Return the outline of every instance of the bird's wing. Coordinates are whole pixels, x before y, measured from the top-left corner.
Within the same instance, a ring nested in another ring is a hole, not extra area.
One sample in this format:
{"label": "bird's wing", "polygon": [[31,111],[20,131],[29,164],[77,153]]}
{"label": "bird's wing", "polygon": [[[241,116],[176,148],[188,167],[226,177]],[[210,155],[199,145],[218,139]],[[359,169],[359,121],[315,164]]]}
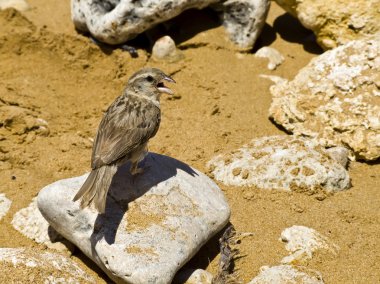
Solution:
{"label": "bird's wing", "polygon": [[126,156],[139,146],[146,142],[157,133],[160,122],[160,109],[150,101],[134,96],[121,96],[111,105],[105,114],[99,126],[97,134],[94,143],[92,155],[92,168],[94,169],[114,162]]}

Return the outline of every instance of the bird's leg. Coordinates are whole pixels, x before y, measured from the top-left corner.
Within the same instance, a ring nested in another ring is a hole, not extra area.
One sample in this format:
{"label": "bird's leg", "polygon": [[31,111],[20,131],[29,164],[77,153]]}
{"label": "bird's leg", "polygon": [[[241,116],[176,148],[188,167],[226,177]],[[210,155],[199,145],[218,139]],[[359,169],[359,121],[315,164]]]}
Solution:
{"label": "bird's leg", "polygon": [[133,162],[131,166],[130,171],[131,175],[134,176],[138,174],[142,174],[144,171],[145,170],[141,167],[140,169],[138,166],[139,162]]}

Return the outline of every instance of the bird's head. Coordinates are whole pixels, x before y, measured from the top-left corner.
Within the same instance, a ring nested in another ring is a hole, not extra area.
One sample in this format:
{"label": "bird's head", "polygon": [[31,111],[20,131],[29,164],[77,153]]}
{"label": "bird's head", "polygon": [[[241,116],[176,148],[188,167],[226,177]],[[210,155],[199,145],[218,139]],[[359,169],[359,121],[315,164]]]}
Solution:
{"label": "bird's head", "polygon": [[154,98],[159,99],[159,97],[162,93],[173,94],[173,92],[171,89],[164,85],[164,81],[175,83],[175,81],[169,76],[159,69],[155,68],[143,68],[129,78],[127,88],[131,88],[135,92],[139,94]]}

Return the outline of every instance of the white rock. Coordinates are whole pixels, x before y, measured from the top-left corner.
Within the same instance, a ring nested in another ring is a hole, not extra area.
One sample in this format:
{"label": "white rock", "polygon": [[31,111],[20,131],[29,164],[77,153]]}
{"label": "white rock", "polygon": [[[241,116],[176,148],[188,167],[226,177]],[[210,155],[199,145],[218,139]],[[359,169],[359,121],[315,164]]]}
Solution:
{"label": "white rock", "polygon": [[269,112],[272,120],[294,134],[320,138],[324,145],[328,147],[343,145],[349,148],[352,157],[369,161],[378,159],[380,155],[380,102],[376,96],[376,91],[380,89],[379,81],[380,67],[380,34],[371,39],[354,41],[327,52],[313,59],[306,67],[302,69],[292,81],[279,83],[271,86],[271,91],[273,99]]}
{"label": "white rock", "polygon": [[339,248],[334,244],[326,237],[322,235],[313,229],[303,226],[295,226],[297,225],[291,227],[284,230],[281,234],[280,240],[285,243],[286,243],[285,247],[291,254],[283,258],[281,262],[284,264],[302,264],[309,260],[313,257],[313,253],[319,250],[324,250],[336,254]]}
{"label": "white rock", "polygon": [[284,58],[281,53],[277,50],[273,48],[269,47],[263,47],[259,49],[255,54],[256,57],[267,58],[269,59],[268,68],[270,70],[275,70],[277,66],[281,65],[283,63],[284,59]]}
{"label": "white rock", "polygon": [[170,283],[176,273],[211,237],[225,226],[229,219],[230,210],[222,192],[210,178],[179,161],[162,155],[149,153],[143,163],[145,174],[132,178],[129,172],[129,163],[119,169],[114,178],[108,195],[105,214],[99,215],[93,209],[87,208],[80,211],[78,202],[72,202],[73,198],[88,175],[59,181],[44,188],[38,196],[38,206],[42,214],[59,233],[77,246],[116,282],[139,283]]}
{"label": "white rock", "polygon": [[17,212],[13,217],[12,224],[14,228],[25,236],[39,243],[44,244],[48,247],[61,251],[69,250],[73,250],[73,246],[53,229],[41,214],[37,206],[37,198],[34,198],[28,207],[22,209]]}
{"label": "white rock", "polygon": [[[14,275],[19,275],[25,270],[24,267],[29,268],[24,273],[29,273],[31,277],[39,277],[33,281],[29,282],[22,282],[25,283],[95,283],[95,280],[77,265],[74,261],[69,258],[56,253],[44,252],[39,252],[34,249],[22,248],[0,248],[0,268],[5,264],[7,269],[5,270],[0,269],[2,272],[2,276],[4,277],[4,271],[9,275],[11,275],[13,271],[9,271],[9,266],[14,266]],[[16,283],[22,283],[21,279],[17,279],[21,282]],[[34,273],[33,269],[36,269]]]}
{"label": "white rock", "polygon": [[177,49],[174,40],[169,36],[164,36],[157,40],[153,46],[152,51],[152,55],[153,59],[158,60],[164,60],[172,62],[178,61],[184,57],[182,53]]}
{"label": "white rock", "polygon": [[271,75],[260,74],[259,77],[270,80],[271,81],[276,84],[284,84],[288,82],[288,80],[283,78],[279,76]]}
{"label": "white rock", "polygon": [[348,166],[349,161],[348,156],[349,156],[349,152],[346,147],[336,146],[338,147],[334,147],[326,149],[327,152],[331,158],[332,158],[340,164],[345,168],[349,167]]}
{"label": "white rock", "polygon": [[212,274],[202,269],[195,269],[197,270],[191,269],[183,269],[185,270],[180,270],[175,277],[173,281],[173,284],[212,284],[213,276]]}
{"label": "white rock", "polygon": [[252,48],[263,28],[265,23],[270,6],[270,1],[266,0],[228,0],[222,3],[224,7],[223,24],[225,26],[231,40],[243,48]]}
{"label": "white rock", "polygon": [[260,268],[261,271],[258,276],[257,276],[248,283],[250,284],[301,284],[323,284],[324,282],[320,273],[316,271],[307,269],[303,267],[294,267],[290,265],[281,265],[272,267],[264,266]]}
{"label": "white rock", "polygon": [[185,10],[192,8],[202,9],[212,4],[219,3],[223,3],[224,14],[223,19],[224,24],[231,39],[240,46],[244,48],[252,47],[261,31],[266,19],[270,1],[266,0],[236,0],[224,2],[220,0],[146,0],[143,4],[139,1],[121,0],[98,1],[92,0],[81,0],[83,1],[71,0],[71,6],[72,18],[75,26],[78,30],[89,32],[96,38],[101,41],[111,44],[119,44],[133,38],[139,34],[160,23],[175,17]]}
{"label": "white rock", "polygon": [[10,208],[12,202],[7,198],[6,198],[5,194],[0,194],[0,220],[6,215]]}
{"label": "white rock", "polygon": [[23,0],[0,0],[0,9],[13,8],[19,11],[25,11],[29,9],[29,5],[28,5],[27,1]]}
{"label": "white rock", "polygon": [[274,0],[281,6],[292,15],[298,18],[303,25],[314,32],[317,38],[318,43],[325,49],[331,49],[355,39],[363,38],[367,36],[372,35],[380,31],[380,14],[378,9],[379,5],[379,0],[332,1],[326,0]]}
{"label": "white rock", "polygon": [[333,192],[350,188],[350,179],[347,170],[329,156],[325,150],[316,140],[312,140],[300,137],[288,136],[272,136],[254,139],[248,144],[226,155],[219,155],[215,157],[208,162],[208,166],[210,171],[216,179],[227,185],[242,186],[254,186],[264,189],[272,189],[295,190],[310,191],[321,188]]}

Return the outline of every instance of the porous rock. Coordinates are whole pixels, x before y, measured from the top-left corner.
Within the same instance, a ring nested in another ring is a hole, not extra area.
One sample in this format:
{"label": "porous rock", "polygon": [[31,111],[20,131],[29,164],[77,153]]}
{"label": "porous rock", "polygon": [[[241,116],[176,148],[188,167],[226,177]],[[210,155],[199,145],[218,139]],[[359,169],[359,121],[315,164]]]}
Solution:
{"label": "porous rock", "polygon": [[100,215],[92,208],[80,209],[78,201],[74,203],[72,199],[88,175],[58,181],[44,188],[38,195],[38,206],[41,212],[54,229],[77,246],[117,283],[170,283],[176,273],[211,237],[225,226],[229,219],[230,211],[223,194],[213,181],[200,172],[177,160],[150,152],[143,162],[144,174],[132,177],[129,172],[129,164],[120,167],[112,182],[107,199],[105,213]]}
{"label": "porous rock", "polygon": [[281,53],[277,50],[273,48],[269,47],[263,47],[259,49],[255,54],[256,57],[266,58],[270,61],[269,62],[267,66],[269,70],[273,70],[276,69],[277,66],[281,65],[284,60],[284,58]]}
{"label": "porous rock", "polygon": [[34,198],[28,207],[22,209],[17,212],[13,217],[12,224],[14,228],[25,236],[41,244],[45,244],[47,247],[61,251],[73,250],[74,248],[72,244],[71,244],[56,232],[49,224],[41,214],[37,206],[37,200],[38,199]]}
{"label": "porous rock", "polygon": [[324,0],[274,0],[288,12],[299,19],[303,26],[313,31],[317,37],[317,41],[322,48],[329,49],[348,43],[350,41],[372,35],[380,31],[380,11],[378,8],[380,5],[380,0],[357,0],[353,1],[349,0],[334,1]]}
{"label": "porous rock", "polygon": [[334,244],[325,236],[322,235],[313,229],[303,226],[296,226],[296,225],[285,229],[281,234],[280,240],[286,244],[285,247],[291,254],[283,258],[281,262],[284,264],[302,264],[306,262],[311,259],[316,251],[322,250],[327,251],[333,254],[336,254],[339,248]]}
{"label": "porous rock", "polygon": [[223,19],[223,23],[231,40],[239,46],[243,48],[252,48],[264,26],[270,6],[270,1],[266,0],[229,0],[222,3],[224,7]]}
{"label": "porous rock", "polygon": [[[7,283],[70,283],[95,283],[95,279],[77,265],[74,261],[69,258],[56,253],[46,252],[39,252],[34,249],[22,248],[0,248],[0,264],[1,278],[9,280]],[[11,282],[15,275],[17,275],[16,282]]]}
{"label": "porous rock", "polygon": [[328,51],[312,60],[309,64],[300,71],[292,81],[283,81],[271,86],[270,90],[273,98],[269,113],[272,120],[294,134],[320,138],[323,144],[327,147],[343,145],[349,148],[352,158],[362,159],[368,161],[377,160],[380,156],[380,33],[370,39],[352,41],[335,49]]}
{"label": "porous rock", "polygon": [[265,266],[261,267],[259,275],[254,278],[247,284],[274,284],[272,283],[281,284],[300,284],[298,283],[307,284],[323,284],[324,282],[320,273],[314,270],[311,270],[304,267],[296,267],[289,265],[281,265],[277,266],[271,266],[273,267]]}
{"label": "porous rock", "polygon": [[10,208],[12,201],[7,198],[6,198],[5,194],[0,194],[0,220],[4,217]]}
{"label": "porous rock", "polygon": [[94,1],[96,0],[72,0],[71,5],[72,17],[75,27],[79,30],[86,32],[90,32],[94,37],[103,42],[110,44],[119,44],[133,38],[157,24],[168,20],[177,16],[185,10],[192,8],[202,9],[212,4],[219,3],[223,13],[223,22],[231,40],[243,48],[252,47],[263,27],[269,8],[270,1],[266,0],[232,0],[228,1],[216,0],[145,0],[143,6],[140,1],[120,0]]}
{"label": "porous rock", "polygon": [[348,173],[345,168],[329,156],[325,149],[315,140],[300,137],[290,136],[271,136],[254,139],[248,144],[236,150],[229,154],[221,154],[215,157],[208,162],[208,166],[211,173],[215,179],[220,181],[227,185],[244,186],[255,186],[259,188],[266,189],[300,190],[308,192],[322,188],[327,191],[334,192],[350,188],[350,179]]}

